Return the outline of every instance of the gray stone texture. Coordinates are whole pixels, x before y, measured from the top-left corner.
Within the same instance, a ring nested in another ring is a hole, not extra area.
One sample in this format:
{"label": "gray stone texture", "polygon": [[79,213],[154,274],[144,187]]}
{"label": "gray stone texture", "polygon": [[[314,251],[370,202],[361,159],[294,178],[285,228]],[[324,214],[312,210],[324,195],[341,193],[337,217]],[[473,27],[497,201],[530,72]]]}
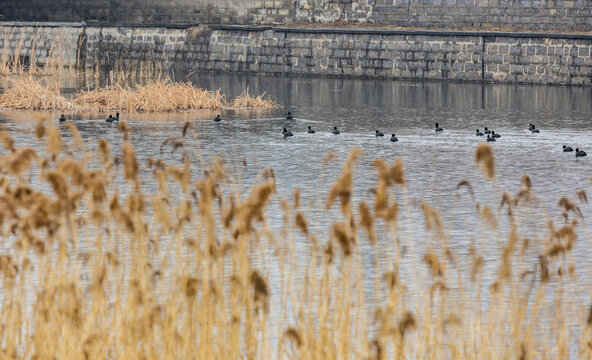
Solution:
{"label": "gray stone texture", "polygon": [[50,50],[59,48],[66,64],[90,68],[125,66],[173,68],[189,72],[210,70],[266,73],[390,78],[395,79],[429,79],[557,84],[590,85],[592,78],[592,36],[580,36],[512,34],[470,33],[433,32],[428,35],[402,31],[366,32],[354,30],[316,30],[293,28],[208,27],[204,26],[181,29],[158,27],[60,27],[6,26],[1,27],[0,49],[9,48],[10,56],[17,50],[40,65],[47,61]]}
{"label": "gray stone texture", "polygon": [[441,28],[469,28],[486,30],[492,28],[501,28],[531,30],[587,31],[592,30],[592,0],[433,0],[242,0],[238,1],[222,0],[50,0],[0,0],[0,19],[7,21],[55,21],[64,22],[85,21],[89,24],[102,25],[141,25],[149,26],[190,24],[194,25],[215,24],[285,24],[297,22],[308,22],[373,23],[408,27]]}

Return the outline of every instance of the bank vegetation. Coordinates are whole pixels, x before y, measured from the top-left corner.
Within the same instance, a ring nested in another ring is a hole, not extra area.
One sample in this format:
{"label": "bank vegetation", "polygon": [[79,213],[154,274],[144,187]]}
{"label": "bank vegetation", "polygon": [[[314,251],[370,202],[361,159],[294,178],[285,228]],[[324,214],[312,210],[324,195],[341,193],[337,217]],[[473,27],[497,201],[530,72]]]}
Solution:
{"label": "bank vegetation", "polygon": [[[40,117],[35,133],[39,141],[35,148],[20,147],[6,130],[0,133],[4,149],[0,161],[0,236],[3,240],[0,258],[0,350],[4,358],[219,359],[387,359],[541,359],[591,358],[592,354],[592,310],[580,292],[586,279],[578,278],[573,252],[590,250],[590,237],[579,205],[588,202],[585,190],[558,200],[561,218],[544,217],[546,225],[529,234],[525,223],[546,212],[539,208],[527,176],[516,195],[500,191],[496,195],[498,209],[478,202],[468,181],[459,179],[457,195],[470,198],[478,216],[465,220],[468,227],[480,229],[478,238],[466,238],[463,246],[449,242],[455,225],[445,222],[440,210],[424,200],[408,200],[405,169],[402,160],[375,160],[376,178],[372,193],[363,190],[360,202],[354,202],[354,170],[363,153],[354,148],[325,199],[307,199],[304,193],[278,194],[273,169],[263,169],[249,191],[243,191],[239,166],[203,165],[191,124],[179,130],[179,137],[165,144],[183,152],[183,160],[173,164],[153,157],[141,163],[131,143],[132,134],[124,121],[119,126],[123,144],[116,149],[102,138],[96,143],[83,139],[72,122],[60,130]],[[474,158],[487,180],[496,183],[495,160],[491,146],[479,145]],[[273,226],[269,213],[271,204],[277,204],[283,218],[281,227]],[[414,229],[408,216],[419,207],[426,226]],[[426,242],[420,247],[409,234],[416,234]],[[336,157],[326,156],[326,165]]]}

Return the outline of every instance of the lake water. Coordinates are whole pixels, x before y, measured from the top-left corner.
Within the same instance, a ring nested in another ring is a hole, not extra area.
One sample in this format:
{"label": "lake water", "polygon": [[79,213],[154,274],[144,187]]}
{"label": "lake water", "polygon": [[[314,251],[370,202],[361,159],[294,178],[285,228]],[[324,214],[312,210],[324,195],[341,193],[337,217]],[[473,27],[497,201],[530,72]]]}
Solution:
{"label": "lake water", "polygon": [[[421,255],[434,242],[425,231],[421,203],[423,199],[442,211],[451,245],[458,255],[467,255],[470,244],[477,244],[481,253],[500,253],[507,228],[502,227],[499,233],[484,230],[475,209],[475,202],[464,189],[457,190],[457,184],[465,178],[471,182],[477,201],[498,211],[502,192],[518,193],[523,175],[528,174],[532,181],[532,188],[540,205],[522,224],[523,234],[543,243],[546,239],[536,238],[545,224],[545,211],[560,225],[558,201],[563,195],[573,198],[579,189],[589,190],[592,173],[592,88],[431,82],[405,82],[378,80],[338,79],[211,74],[190,77],[195,84],[213,90],[219,89],[230,97],[238,96],[248,86],[252,94],[268,93],[283,108],[267,111],[221,111],[222,123],[213,123],[216,112],[209,111],[166,114],[121,114],[131,125],[133,142],[141,164],[151,157],[163,158],[170,163],[180,163],[181,154],[161,145],[168,138],[180,136],[185,122],[190,121],[198,135],[201,152],[209,164],[218,156],[239,171],[245,190],[254,183],[263,168],[272,167],[275,173],[278,193],[269,211],[272,227],[280,228],[281,218],[278,202],[300,188],[305,198],[314,200],[310,215],[320,225],[317,231],[322,239],[329,232],[322,226],[339,217],[337,211],[324,212],[324,201],[333,182],[339,176],[343,162],[352,148],[359,147],[364,151],[355,171],[355,201],[373,198],[369,190],[376,185],[376,173],[371,164],[375,158],[384,158],[390,164],[399,156],[403,160],[408,187],[408,198],[398,189],[396,198],[408,205],[410,225],[401,230],[409,248]],[[73,120],[84,138],[97,142],[101,137],[110,140],[116,153],[122,142],[116,127],[105,123],[106,114],[73,115]],[[475,147],[486,139],[475,136],[475,129],[490,128],[503,136],[492,144],[495,153],[497,178],[494,182],[486,181],[474,162]],[[14,135],[18,146],[33,145],[35,123],[29,111],[0,111],[0,125]],[[590,236],[582,231],[574,256],[582,285],[581,302],[586,303],[590,298],[592,273]],[[591,157],[576,159],[573,153],[562,153],[563,144],[587,150]],[[589,218],[591,206],[579,202],[585,220]],[[324,166],[322,161],[328,153],[336,153],[337,159]],[[295,135],[285,141],[281,132],[284,126]],[[541,132],[533,135],[527,128],[529,123],[535,123]],[[486,272],[493,273],[499,264],[486,262]],[[440,134],[434,132],[435,121],[446,130]],[[399,143],[389,143],[390,133],[396,133]],[[386,137],[375,138],[375,129],[384,132]],[[289,121],[284,119],[289,110],[296,119]],[[340,136],[330,133],[335,125],[340,129]],[[316,130],[316,134],[305,133],[308,126]],[[537,256],[533,254],[533,263],[526,266],[536,266]],[[361,243],[362,253],[369,246]],[[61,134],[69,136],[64,126]]]}

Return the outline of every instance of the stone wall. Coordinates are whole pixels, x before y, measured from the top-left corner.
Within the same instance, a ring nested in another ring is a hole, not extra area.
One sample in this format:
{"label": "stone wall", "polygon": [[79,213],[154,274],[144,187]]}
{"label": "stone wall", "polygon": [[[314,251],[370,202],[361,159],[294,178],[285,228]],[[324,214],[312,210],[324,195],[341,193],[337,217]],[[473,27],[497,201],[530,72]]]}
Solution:
{"label": "stone wall", "polygon": [[476,80],[529,83],[560,84],[592,84],[592,36],[573,36],[480,32],[392,31],[380,31],[304,29],[288,29],[276,28],[259,32],[222,29],[211,32],[209,59],[205,68],[226,71],[244,70],[265,73],[293,73],[307,75],[334,75],[380,77],[399,79]]}
{"label": "stone wall", "polygon": [[507,28],[512,29],[537,30],[592,30],[592,0],[373,0],[372,14],[369,20],[376,23],[404,26],[435,27]]}
{"label": "stone wall", "polygon": [[[41,54],[60,38],[68,44],[58,46],[64,50],[67,63],[77,62],[80,66],[110,68],[118,66],[142,68],[154,64],[163,69],[173,68],[184,71],[243,71],[255,73],[375,77],[398,79],[419,79],[504,82],[513,83],[591,85],[592,76],[592,35],[560,34],[410,30],[379,30],[230,26],[195,27],[186,29],[161,28],[106,27],[68,28],[56,27],[41,29],[30,26],[5,26],[1,29],[11,35],[0,38],[0,48],[15,49],[21,44],[21,49],[32,52],[33,37],[43,38]],[[46,57],[33,59],[41,65]]]}
{"label": "stone wall", "polygon": [[446,28],[502,28],[532,30],[592,31],[592,0],[239,0],[77,0],[0,0],[0,16],[9,21],[84,21],[98,25],[116,25],[211,24],[284,24],[298,22],[365,22],[409,27]]}
{"label": "stone wall", "polygon": [[80,56],[84,56],[84,43],[86,38],[85,33],[85,28],[80,24],[56,24],[46,23],[42,28],[33,24],[4,24],[0,23],[0,61],[6,62],[11,58],[18,57],[21,63],[26,65],[34,63],[43,66],[49,62],[59,60],[65,66],[74,66],[78,64]]}
{"label": "stone wall", "polygon": [[76,0],[0,0],[0,15],[6,21],[37,21],[44,22],[48,21],[77,22],[83,21],[99,25],[146,24],[151,25],[231,23],[236,24],[261,23],[283,23],[291,21],[290,14],[293,1],[289,0],[170,0]]}

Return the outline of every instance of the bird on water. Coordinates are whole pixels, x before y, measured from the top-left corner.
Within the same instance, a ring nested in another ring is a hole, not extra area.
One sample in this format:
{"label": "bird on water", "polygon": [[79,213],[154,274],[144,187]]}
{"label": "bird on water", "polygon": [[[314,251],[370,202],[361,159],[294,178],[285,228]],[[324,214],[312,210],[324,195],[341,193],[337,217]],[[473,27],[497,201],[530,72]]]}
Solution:
{"label": "bird on water", "polygon": [[310,127],[312,126],[308,126],[308,128],[307,132],[310,134],[314,134],[316,132],[315,130]]}
{"label": "bird on water", "polygon": [[334,127],[333,131],[331,132],[335,135],[341,134],[340,133],[340,131],[336,128],[338,127]]}
{"label": "bird on water", "polygon": [[576,148],[575,151],[575,156],[578,157],[583,157],[587,156],[587,153],[585,151],[581,150],[578,148]]}
{"label": "bird on water", "polygon": [[287,120],[293,120],[293,115],[292,117],[291,112],[288,112],[287,116],[286,117]]}
{"label": "bird on water", "polygon": [[293,136],[293,134],[284,127],[282,133],[285,139],[286,138]]}
{"label": "bird on water", "polygon": [[476,132],[476,136],[483,136],[484,134],[483,133],[478,130],[480,129],[477,129]]}
{"label": "bird on water", "polygon": [[384,135],[384,133],[383,133],[378,130],[376,130],[375,136],[378,137],[383,137]]}
{"label": "bird on water", "polygon": [[106,119],[106,122],[111,123],[114,121],[115,121],[115,120],[112,115],[108,115],[110,116]]}
{"label": "bird on water", "polygon": [[444,129],[438,126],[440,125],[437,123],[435,123],[435,131],[436,133],[444,131]]}
{"label": "bird on water", "polygon": [[216,122],[220,122],[221,120],[221,119],[220,115],[217,115],[214,119],[213,121]]}
{"label": "bird on water", "polygon": [[395,133],[393,133],[390,139],[391,142],[397,142],[398,140],[398,139],[395,135]]}
{"label": "bird on water", "polygon": [[563,145],[563,152],[572,152],[574,151],[573,148],[565,145]]}
{"label": "bird on water", "polygon": [[532,127],[530,129],[531,133],[539,133],[541,132],[537,129],[536,129],[534,124],[532,124]]}
{"label": "bird on water", "polygon": [[59,119],[60,122],[62,122],[67,120],[64,114],[62,114]]}

